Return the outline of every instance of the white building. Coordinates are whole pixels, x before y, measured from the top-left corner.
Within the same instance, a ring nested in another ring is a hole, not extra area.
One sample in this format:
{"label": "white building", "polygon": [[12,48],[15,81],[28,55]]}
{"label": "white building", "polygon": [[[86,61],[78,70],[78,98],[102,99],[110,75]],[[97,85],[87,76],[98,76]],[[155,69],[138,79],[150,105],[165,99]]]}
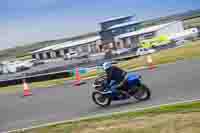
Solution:
{"label": "white building", "polygon": [[[183,23],[182,21],[175,21],[158,25],[151,26],[142,28],[136,28],[133,30],[129,30],[134,27],[128,27],[127,28],[127,23],[129,23],[128,26],[130,25],[132,26],[136,25],[136,27],[138,23],[134,24],[134,23],[130,21],[130,22],[127,22],[116,25],[110,27],[106,29],[108,31],[101,31],[101,36],[97,35],[88,37],[86,37],[83,39],[78,39],[74,41],[69,41],[64,43],[58,44],[40,49],[35,51],[31,52],[33,58],[40,59],[47,59],[52,58],[63,57],[63,56],[71,51],[76,51],[79,53],[87,53],[91,54],[100,52],[104,52],[109,49],[112,48],[116,49],[127,48],[138,48],[141,40],[150,39],[157,36],[161,36],[164,35],[169,37],[170,39],[182,36],[187,34],[187,35],[192,31],[188,30],[188,31],[184,30]],[[128,29],[128,32],[124,33],[120,33],[115,35],[110,36],[110,30],[112,33],[112,28],[117,29]],[[106,43],[102,43],[107,39],[102,39],[108,37],[111,36],[110,38],[113,38],[113,42]],[[103,25],[102,28],[104,28],[108,25]],[[194,31],[194,28],[190,30]],[[195,29],[195,33],[196,35],[196,31]],[[124,28],[125,23],[126,25]]]}
{"label": "white building", "polygon": [[117,36],[114,37],[115,43],[116,44],[118,48],[122,48],[127,47],[135,48],[139,46],[139,43],[141,40],[150,39],[157,36],[163,35],[168,36],[172,36],[176,34],[176,33],[180,33],[184,31],[184,29],[182,21],[176,21],[168,23],[152,26],[144,28],[131,32],[125,33],[126,34],[121,34]]}
{"label": "white building", "polygon": [[9,73],[13,73],[17,72],[17,68],[15,63],[9,62],[2,62],[0,66],[1,66],[1,73],[5,74]]}
{"label": "white building", "polygon": [[177,40],[186,39],[194,38],[198,37],[198,34],[199,32],[197,28],[189,28],[191,29],[187,29],[182,32],[174,33],[174,34],[169,36],[169,39],[173,40]]}
{"label": "white building", "polygon": [[92,36],[83,39],[79,39],[72,41],[68,41],[64,43],[62,43],[47,47],[31,52],[33,58],[40,59],[48,59],[53,58],[62,57],[69,52],[74,50],[78,52],[79,53],[95,53],[99,51],[99,47],[101,43],[101,41],[100,36]]}

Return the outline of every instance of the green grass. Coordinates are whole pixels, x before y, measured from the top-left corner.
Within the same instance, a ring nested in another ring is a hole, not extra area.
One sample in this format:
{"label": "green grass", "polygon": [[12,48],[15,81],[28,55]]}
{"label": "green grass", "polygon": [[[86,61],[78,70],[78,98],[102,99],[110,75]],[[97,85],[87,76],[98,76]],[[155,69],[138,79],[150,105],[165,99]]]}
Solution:
{"label": "green grass", "polygon": [[[51,80],[38,82],[28,83],[30,89],[38,89],[51,87],[59,85],[63,85],[64,84],[68,81],[72,79],[73,79],[73,77],[71,78],[66,78]],[[14,93],[22,91],[21,92],[23,91],[23,85],[21,84],[17,85],[13,85],[6,87],[0,87],[0,93],[4,94],[7,93]]]}
{"label": "green grass", "polygon": [[[158,52],[155,53],[151,55],[154,64],[163,64],[178,61],[176,60],[190,59],[198,57],[200,57],[200,41],[194,41],[196,42],[191,42],[182,47],[181,47],[174,49],[170,49]],[[138,58],[129,60],[121,63],[119,66],[127,70],[136,68],[142,66],[147,66],[146,57],[147,56],[143,56]]]}
{"label": "green grass", "polygon": [[26,56],[22,56],[16,57],[17,60],[21,60],[21,61],[25,60],[32,59],[32,56],[30,55],[24,55]]}
{"label": "green grass", "polygon": [[[45,127],[38,128],[25,131],[22,133],[78,133],[81,131],[93,131],[95,133],[100,133],[97,129],[104,127],[101,132],[106,133],[131,133],[134,131],[137,133],[150,133],[147,131],[154,131],[158,132],[161,127],[163,128],[169,124],[170,123],[170,119],[168,119],[169,116],[169,118],[173,116],[178,114],[179,116],[183,114],[190,114],[192,111],[193,113],[197,112],[199,117],[200,107],[200,103],[198,100],[197,102],[185,103],[173,105],[169,105],[157,107],[156,108],[148,109],[142,111],[132,112],[114,114],[109,116],[93,118],[78,121],[72,122],[68,122],[49,126]],[[163,123],[162,121],[160,122],[154,123],[154,121],[147,123],[146,125],[148,128],[138,129],[133,129],[132,126],[124,128],[120,128],[120,125],[124,123],[130,124],[131,121],[133,125],[135,123],[139,121],[137,120],[142,120],[146,121],[145,119],[149,120],[151,118],[156,118],[155,120],[159,121],[160,120],[155,117],[165,116],[167,115],[167,120],[166,117],[164,117],[166,120],[163,119]],[[115,128],[107,131],[106,127],[113,127],[111,126],[115,126]],[[154,128],[153,130],[152,127],[147,126],[150,124],[154,124]],[[192,122],[195,124],[195,121]]]}
{"label": "green grass", "polygon": [[196,17],[198,18],[189,19],[184,21],[184,26],[187,28],[195,27],[200,26],[200,17]]}
{"label": "green grass", "polygon": [[[38,89],[51,87],[61,85],[63,85],[71,80],[75,80],[75,79],[74,75],[73,77],[64,78],[51,80],[45,81],[36,82],[28,83],[30,89]],[[23,89],[23,85],[21,84],[17,85],[12,85],[5,87],[0,87],[0,92],[1,94],[12,93],[20,92],[21,91],[22,93]],[[93,72],[82,75],[81,76],[82,81],[84,79],[88,79],[90,77],[98,76],[96,75],[100,73],[99,72],[93,71]]]}

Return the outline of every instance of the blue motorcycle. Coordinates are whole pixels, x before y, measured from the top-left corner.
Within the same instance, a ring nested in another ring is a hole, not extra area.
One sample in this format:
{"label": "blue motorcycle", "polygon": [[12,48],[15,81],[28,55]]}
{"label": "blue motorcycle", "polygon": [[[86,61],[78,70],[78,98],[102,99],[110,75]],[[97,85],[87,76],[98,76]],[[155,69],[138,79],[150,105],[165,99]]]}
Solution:
{"label": "blue motorcycle", "polygon": [[141,75],[135,74],[128,74],[127,81],[126,89],[129,95],[130,96],[125,95],[119,91],[117,91],[117,93],[111,90],[111,86],[115,84],[115,81],[112,81],[110,85],[107,85],[106,81],[106,77],[105,75],[100,77],[96,79],[93,85],[93,86],[95,90],[92,94],[92,98],[95,104],[96,104],[102,107],[106,107],[110,105],[112,101],[115,101],[126,100],[132,97],[140,101],[142,101],[150,99],[151,95],[151,91],[150,90],[146,85],[142,83],[141,79]]}

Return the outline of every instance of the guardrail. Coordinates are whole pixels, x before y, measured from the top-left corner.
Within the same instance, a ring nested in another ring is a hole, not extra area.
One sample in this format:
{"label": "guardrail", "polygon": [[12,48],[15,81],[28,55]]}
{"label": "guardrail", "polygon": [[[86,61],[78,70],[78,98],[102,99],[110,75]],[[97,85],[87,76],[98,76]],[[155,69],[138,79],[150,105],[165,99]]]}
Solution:
{"label": "guardrail", "polygon": [[[25,80],[30,83],[33,82],[44,81],[56,79],[65,78],[73,76],[74,71],[75,71],[74,69],[68,70],[63,70],[64,68],[64,66],[59,66],[61,67],[51,68],[53,69],[48,69],[40,71],[33,72],[29,73],[25,73],[21,75],[18,77],[11,78],[6,80],[0,80],[0,87],[5,87],[7,86],[21,84],[23,79],[27,79]],[[71,67],[71,68],[75,68],[75,66],[79,66],[80,72],[81,74],[81,71],[84,71],[83,69],[88,69],[86,70],[85,71],[89,71],[97,68],[98,67],[95,67],[103,62],[108,61],[110,60],[102,60],[100,61],[91,62],[85,65],[89,66],[89,68],[84,68],[85,63],[73,64]],[[116,64],[116,61],[111,62],[114,64]],[[59,70],[61,71],[58,71]]]}
{"label": "guardrail", "polygon": [[[4,87],[8,86],[13,85],[21,84],[23,79],[27,79],[25,80],[30,83],[31,82],[45,81],[50,80],[64,78],[71,77],[75,74],[75,70],[73,69],[69,70],[62,71],[56,72],[55,72],[40,74],[32,75],[32,73],[24,73],[24,75],[17,78],[10,79],[6,80],[0,80],[0,87]],[[94,69],[98,68],[97,67],[85,68],[80,67],[79,70],[80,74],[83,74],[93,70]]]}
{"label": "guardrail", "polygon": [[4,87],[8,86],[13,85],[21,84],[23,79],[26,79],[27,82],[33,82],[44,81],[49,80],[62,78],[69,77],[73,75],[73,72],[68,70],[68,71],[55,72],[53,73],[40,74],[32,76],[29,76],[25,75],[21,77],[17,78],[10,79],[6,80],[0,80],[0,87]]}
{"label": "guardrail", "polygon": [[116,58],[112,59],[115,61],[123,61],[128,60],[139,57],[139,56],[132,54],[130,54],[130,55]]}

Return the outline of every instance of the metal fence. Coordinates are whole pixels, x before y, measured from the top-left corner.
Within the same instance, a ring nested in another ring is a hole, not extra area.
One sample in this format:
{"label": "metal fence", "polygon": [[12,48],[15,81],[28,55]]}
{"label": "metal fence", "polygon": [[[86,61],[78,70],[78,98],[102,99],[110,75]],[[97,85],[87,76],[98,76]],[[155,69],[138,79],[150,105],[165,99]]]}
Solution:
{"label": "metal fence", "polygon": [[62,72],[57,72],[42,74],[35,75],[33,76],[23,74],[25,75],[18,78],[16,78],[5,80],[0,80],[0,87],[4,87],[8,86],[13,85],[21,84],[23,79],[26,79],[27,82],[34,82],[43,81],[57,79],[62,78],[69,77],[73,75],[72,71],[60,71]]}

